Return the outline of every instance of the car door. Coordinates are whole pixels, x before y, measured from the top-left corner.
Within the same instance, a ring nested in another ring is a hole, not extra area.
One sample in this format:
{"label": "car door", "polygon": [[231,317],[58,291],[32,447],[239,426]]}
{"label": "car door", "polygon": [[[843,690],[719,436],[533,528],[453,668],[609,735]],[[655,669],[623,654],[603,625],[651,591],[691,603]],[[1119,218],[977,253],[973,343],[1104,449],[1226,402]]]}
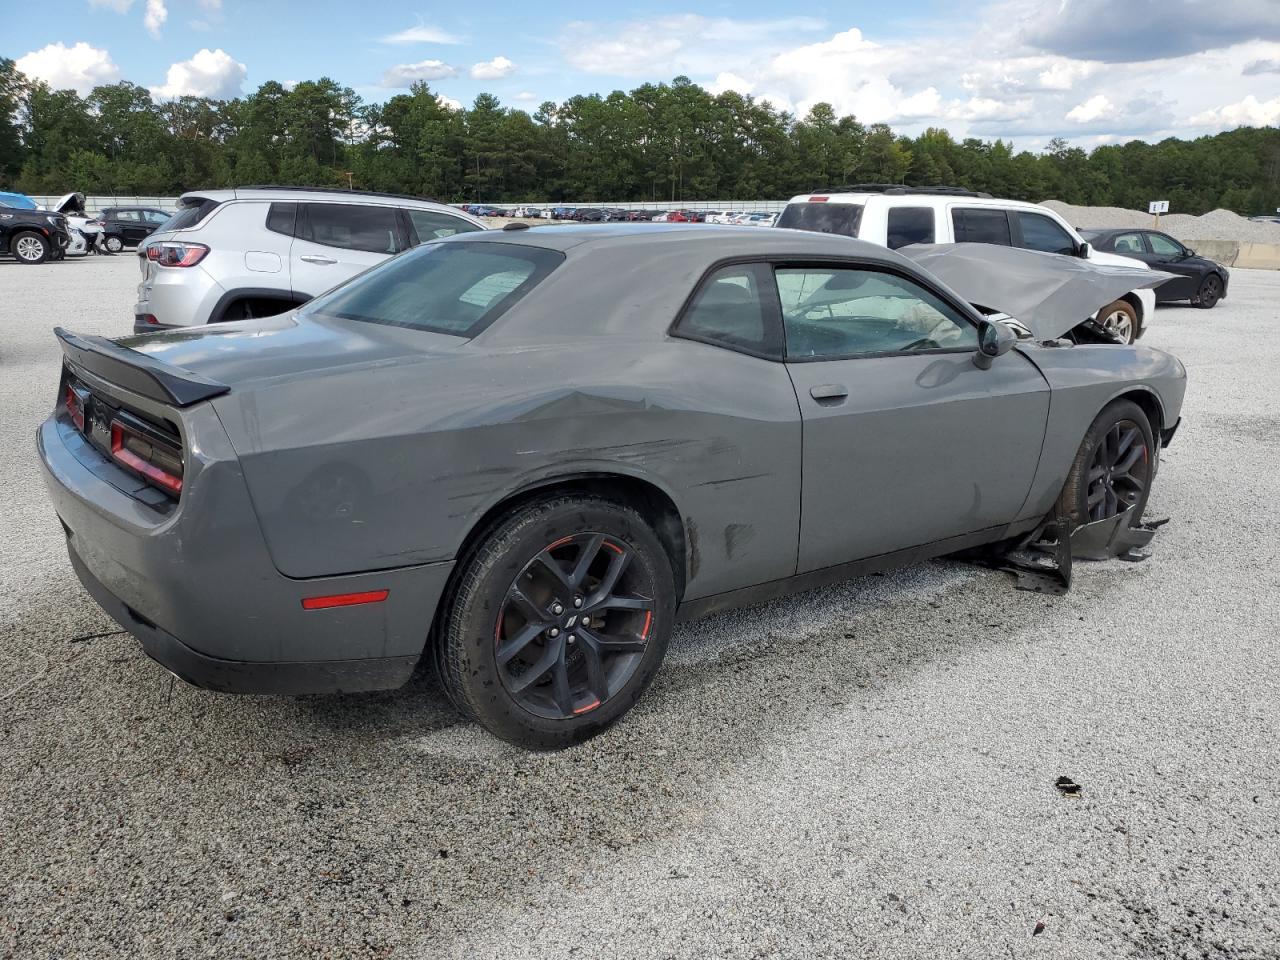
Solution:
{"label": "car door", "polygon": [[1146,230],[1143,235],[1150,252],[1142,259],[1155,269],[1176,274],[1178,279],[1169,281],[1158,289],[1159,299],[1189,299],[1197,293],[1202,277],[1202,270],[1182,244],[1165,234]]}
{"label": "car door", "polygon": [[314,297],[406,248],[407,240],[395,206],[312,201],[299,203],[297,235],[289,250],[291,285],[296,298]]}
{"label": "car door", "polygon": [[984,371],[972,362],[979,335],[975,318],[912,275],[873,265],[816,262],[777,264],[775,270],[786,340],[786,361],[800,404],[803,428],[800,573],[1000,527],[1015,520],[1030,489],[1043,440],[1049,405],[1049,387],[1033,363],[1015,349]]}
{"label": "car door", "polygon": [[1046,215],[1024,210],[1015,210],[1011,212],[1011,221],[1015,228],[1014,235],[1014,245],[1020,248],[1069,256],[1075,256],[1077,252],[1077,240],[1052,218]]}
{"label": "car door", "polygon": [[145,237],[139,211],[122,209],[116,211],[113,218],[116,224],[118,233],[125,245],[132,246],[137,244]]}

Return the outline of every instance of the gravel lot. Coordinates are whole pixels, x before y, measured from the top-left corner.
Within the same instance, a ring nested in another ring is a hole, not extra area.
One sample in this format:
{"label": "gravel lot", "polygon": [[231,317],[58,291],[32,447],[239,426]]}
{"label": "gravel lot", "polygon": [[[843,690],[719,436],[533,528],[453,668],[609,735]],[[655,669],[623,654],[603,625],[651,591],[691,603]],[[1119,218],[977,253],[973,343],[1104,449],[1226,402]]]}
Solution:
{"label": "gravel lot", "polygon": [[[1062,599],[1015,592],[1004,575],[941,561],[689,625],[676,636],[664,675],[626,722],[582,748],[554,755],[525,755],[456,720],[430,675],[395,693],[335,698],[235,698],[173,685],[128,636],[74,639],[115,629],[75,582],[34,464],[33,431],[53,401],[59,357],[50,326],[111,335],[129,332],[136,263],[126,255],[30,268],[0,260],[0,488],[0,813],[0,956],[28,958],[165,957],[546,958],[571,957],[1280,957],[1280,636],[1280,422],[1279,273],[1234,271],[1230,298],[1213,311],[1164,307],[1146,341],[1181,355],[1191,378],[1183,428],[1166,458],[1149,513],[1172,516],[1147,563],[1078,565],[1075,589]],[[1078,800],[1054,790],[1060,774],[1084,785]]]}

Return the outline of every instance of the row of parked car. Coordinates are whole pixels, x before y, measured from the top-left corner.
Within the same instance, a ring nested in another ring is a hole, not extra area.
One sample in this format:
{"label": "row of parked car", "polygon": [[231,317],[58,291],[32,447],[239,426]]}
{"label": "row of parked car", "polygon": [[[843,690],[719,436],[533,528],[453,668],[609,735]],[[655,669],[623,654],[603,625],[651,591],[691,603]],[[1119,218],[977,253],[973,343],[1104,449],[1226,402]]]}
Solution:
{"label": "row of parked car", "polygon": [[110,207],[91,213],[86,212],[84,194],[76,192],[64,196],[48,207],[43,207],[30,197],[21,193],[0,192],[0,256],[7,255],[24,264],[34,264],[92,253],[114,254],[138,244],[172,217],[172,212],[158,208],[130,206]]}
{"label": "row of parked car", "polygon": [[[492,208],[470,204],[466,209],[414,198],[356,191],[279,187],[253,187],[188,193],[181,198],[179,212],[146,242],[140,253],[141,274],[133,328],[139,332],[272,315],[292,309],[390,256],[427,241],[488,228],[483,218]],[[1227,295],[1228,270],[1188,249],[1166,234],[1145,230],[1079,232],[1049,208],[953,188],[913,188],[896,185],[862,184],[794,197],[776,220],[776,226],[848,236],[893,249],[915,244],[985,243],[1089,260],[1099,264],[1158,269],[1177,277],[1154,289],[1135,289],[1104,308],[1097,321],[1115,338],[1132,344],[1150,327],[1157,301],[1187,300],[1207,309]],[[637,218],[653,212],[594,208],[577,208],[580,222],[600,222],[617,211],[619,220]],[[722,214],[703,215],[702,222],[752,222],[773,225],[772,215]],[[527,218],[564,217],[570,208],[522,208],[510,210]],[[693,210],[654,215],[669,222],[689,222]]]}
{"label": "row of parked car", "polygon": [[476,216],[494,218],[540,219],[583,222],[665,222],[718,223],[763,226],[773,226],[778,214],[758,211],[744,212],[683,209],[665,211],[652,209],[635,209],[615,207],[576,207],[566,206],[544,207],[526,206],[504,207],[482,204],[462,204],[461,209]]}

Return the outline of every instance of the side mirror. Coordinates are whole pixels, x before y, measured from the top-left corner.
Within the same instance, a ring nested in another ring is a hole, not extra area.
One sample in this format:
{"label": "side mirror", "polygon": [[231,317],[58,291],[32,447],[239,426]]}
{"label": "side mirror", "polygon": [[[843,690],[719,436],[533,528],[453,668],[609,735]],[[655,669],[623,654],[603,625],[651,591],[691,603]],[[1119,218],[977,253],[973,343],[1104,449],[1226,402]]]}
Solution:
{"label": "side mirror", "polygon": [[980,323],[978,331],[979,346],[973,357],[974,364],[980,369],[990,369],[994,359],[1007,353],[1017,342],[1017,335],[1011,328],[1000,322],[987,319]]}
{"label": "side mirror", "polygon": [[1083,259],[1088,259],[1092,251],[1091,243],[1083,241],[1077,246],[1077,257]]}

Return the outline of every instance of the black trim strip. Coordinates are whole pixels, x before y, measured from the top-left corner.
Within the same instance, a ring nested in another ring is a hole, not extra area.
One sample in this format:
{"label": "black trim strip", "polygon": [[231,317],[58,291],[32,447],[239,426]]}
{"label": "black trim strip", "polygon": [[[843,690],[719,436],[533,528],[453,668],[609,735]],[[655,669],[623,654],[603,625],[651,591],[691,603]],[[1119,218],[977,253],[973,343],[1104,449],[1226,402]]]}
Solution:
{"label": "black trim strip", "polygon": [[64,354],[71,363],[135,393],[173,406],[186,407],[230,392],[229,386],[182,369],[165,364],[99,336],[77,335],[56,326],[54,333],[61,343]]}

